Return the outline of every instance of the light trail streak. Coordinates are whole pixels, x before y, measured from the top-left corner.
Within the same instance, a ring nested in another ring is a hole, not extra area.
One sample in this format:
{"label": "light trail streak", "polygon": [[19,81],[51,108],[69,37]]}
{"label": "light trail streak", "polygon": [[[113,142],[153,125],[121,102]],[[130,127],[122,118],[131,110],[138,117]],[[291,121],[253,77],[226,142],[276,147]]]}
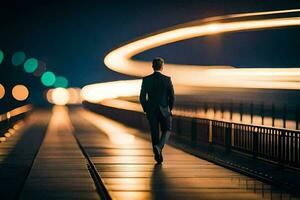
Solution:
{"label": "light trail streak", "polygon": [[[249,20],[229,22],[221,22],[207,23],[178,28],[143,38],[123,46],[114,50],[107,55],[104,60],[105,64],[111,69],[124,74],[141,77],[151,73],[151,62],[133,60],[132,57],[147,50],[160,46],[175,42],[192,38],[221,33],[243,31],[258,30],[294,26],[300,26],[300,17],[286,17],[284,18]],[[214,87],[233,87],[252,88],[288,89],[300,89],[300,68],[294,68],[290,69],[284,68],[277,69],[271,68],[238,69],[231,66],[208,66],[192,65],[166,64],[164,70],[166,74],[171,76],[175,85],[180,85]],[[233,19],[246,16],[267,16],[271,14],[292,13],[299,12],[300,9],[294,9],[292,10],[285,10],[264,12],[237,14],[217,18],[220,19],[226,19],[231,18]],[[226,81],[232,79],[232,75],[235,80]]]}
{"label": "light trail streak", "polygon": [[32,105],[30,104],[26,104],[28,105],[21,106],[17,108],[13,109],[6,113],[0,115],[0,122],[16,116],[22,114],[31,110],[32,109]]}
{"label": "light trail streak", "polygon": [[[112,51],[105,57],[104,61],[107,67],[117,72],[133,76],[141,77],[152,73],[151,62],[133,60],[132,57],[147,50],[157,47],[175,42],[197,37],[201,37],[214,34],[267,29],[288,27],[300,25],[300,17],[278,17],[274,18],[272,15],[287,13],[299,14],[300,9],[293,9],[289,10],[284,10],[261,12],[234,14],[209,18],[199,21],[199,24],[190,23],[176,27],[167,31],[158,33],[135,41],[118,48]],[[195,92],[195,88],[210,87],[225,88],[223,87],[238,88],[278,89],[285,89],[300,90],[300,68],[236,68],[232,66],[211,66],[172,64],[167,63],[164,68],[164,73],[172,77],[175,88],[177,94],[191,94]],[[131,80],[127,81],[120,81],[88,85],[83,88],[81,93],[84,100],[92,102],[99,102],[105,99],[110,99],[129,96],[137,96],[140,90],[141,80]],[[254,19],[259,15],[264,19]],[[247,19],[239,19],[247,16]],[[227,20],[232,18],[234,21]],[[226,18],[226,22],[222,21]]]}

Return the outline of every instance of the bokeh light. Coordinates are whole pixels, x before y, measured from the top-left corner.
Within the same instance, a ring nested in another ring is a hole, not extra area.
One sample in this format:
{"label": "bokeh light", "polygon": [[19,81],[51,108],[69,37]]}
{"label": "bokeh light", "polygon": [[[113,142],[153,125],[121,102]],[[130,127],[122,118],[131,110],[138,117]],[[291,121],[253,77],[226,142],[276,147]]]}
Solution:
{"label": "bokeh light", "polygon": [[25,61],[26,57],[25,53],[21,51],[17,52],[15,52],[12,57],[12,63],[14,66],[18,66],[20,65]]}
{"label": "bokeh light", "polygon": [[53,89],[53,91],[52,91],[50,96],[51,98],[51,100],[54,104],[59,105],[66,105],[68,103],[69,99],[69,93],[67,89],[63,88],[55,88],[57,89]]}
{"label": "bokeh light", "polygon": [[54,73],[50,71],[48,71],[44,73],[43,74],[41,78],[42,84],[46,86],[51,86],[55,83],[56,79],[56,77]]}
{"label": "bokeh light", "polygon": [[[46,94],[46,98],[49,103],[53,104],[62,105],[67,105],[65,104],[71,105],[69,104],[77,105],[82,103],[82,99],[80,94],[81,90],[80,88],[66,88],[68,89],[62,88],[56,88],[52,89],[49,89]],[[55,91],[56,91],[54,94],[52,93]],[[62,99],[58,99],[58,97],[60,98]],[[67,90],[67,92],[64,91]],[[66,98],[67,96],[67,100]]]}
{"label": "bokeh light", "polygon": [[84,100],[96,103],[101,101],[105,99],[110,99],[114,98],[131,96],[135,96],[139,95],[140,90],[142,81],[141,79],[137,79],[135,80],[128,80],[116,81],[101,83],[94,84],[88,85],[82,88],[81,93],[81,95]]}
{"label": "bokeh light", "polygon": [[3,85],[1,83],[0,86],[0,99],[2,99],[5,95],[5,89]]}
{"label": "bokeh light", "polygon": [[54,87],[59,88],[57,87],[66,88],[68,87],[68,81],[65,77],[61,76],[58,76],[56,79],[54,86]]}
{"label": "bokeh light", "polygon": [[42,61],[39,60],[38,62],[38,66],[36,70],[34,72],[34,76],[38,77],[42,75],[46,70],[46,63]]}
{"label": "bokeh light", "polygon": [[79,88],[68,88],[69,96],[70,97],[69,100],[68,104],[81,104],[82,102],[81,93],[81,89]]}
{"label": "bokeh light", "polygon": [[2,50],[0,50],[0,64],[1,64],[4,58],[4,54]]}
{"label": "bokeh light", "polygon": [[29,60],[28,58],[24,64],[24,70],[28,73],[33,73],[38,67],[38,60],[34,58],[29,58]]}
{"label": "bokeh light", "polygon": [[12,91],[12,95],[15,99],[19,101],[23,101],[27,99],[29,95],[29,92],[26,86],[22,85],[17,85],[13,87]]}

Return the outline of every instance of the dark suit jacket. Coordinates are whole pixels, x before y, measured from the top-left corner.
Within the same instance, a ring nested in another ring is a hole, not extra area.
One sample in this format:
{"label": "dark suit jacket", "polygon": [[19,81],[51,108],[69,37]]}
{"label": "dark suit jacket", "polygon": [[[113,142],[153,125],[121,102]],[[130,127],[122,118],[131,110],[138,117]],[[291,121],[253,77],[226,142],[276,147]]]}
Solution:
{"label": "dark suit jacket", "polygon": [[159,72],[154,72],[154,73],[150,75],[143,78],[141,90],[140,95],[140,101],[144,111],[145,112],[147,113],[156,112],[160,110],[162,114],[166,117],[170,115],[174,104],[174,91],[172,83],[171,78],[162,74]]}

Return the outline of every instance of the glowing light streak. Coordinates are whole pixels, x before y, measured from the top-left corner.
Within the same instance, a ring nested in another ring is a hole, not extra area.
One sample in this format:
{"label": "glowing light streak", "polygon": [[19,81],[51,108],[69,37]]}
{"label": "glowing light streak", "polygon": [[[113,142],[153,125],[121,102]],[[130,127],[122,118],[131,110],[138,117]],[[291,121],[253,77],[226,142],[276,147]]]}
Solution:
{"label": "glowing light streak", "polygon": [[80,94],[81,90],[80,88],[67,88],[69,89],[61,88],[56,88],[54,89],[49,89],[46,94],[46,98],[49,103],[57,105],[62,105],[77,104],[81,104],[82,101],[81,96]]}
{"label": "glowing light streak", "polygon": [[26,105],[13,109],[10,111],[4,114],[1,114],[0,117],[0,122],[8,119],[12,117],[14,117],[21,114],[25,113],[31,110],[32,109],[32,105],[28,104],[29,105]]}
{"label": "glowing light streak", "polygon": [[[195,25],[189,25],[153,35],[130,43],[110,52],[104,59],[105,64],[112,70],[129,75],[138,76],[144,76],[151,73],[151,63],[148,62],[132,60],[131,58],[135,55],[147,50],[170,43],[197,37],[220,33],[255,30],[259,30],[292,26],[300,26],[300,17],[287,17],[285,18],[265,19],[247,20],[228,22],[218,22]],[[295,68],[291,69],[283,68],[278,69],[268,68],[236,69],[231,66],[210,66],[190,65],[166,64],[165,73],[171,76],[175,85],[201,86],[216,87],[231,87],[254,88],[287,89],[299,89],[300,73],[300,68]],[[272,14],[300,12],[300,9],[294,9],[292,10],[286,10],[239,14],[229,15],[217,18],[222,19],[257,16],[266,16]],[[234,76],[234,80],[227,81],[231,77]]]}

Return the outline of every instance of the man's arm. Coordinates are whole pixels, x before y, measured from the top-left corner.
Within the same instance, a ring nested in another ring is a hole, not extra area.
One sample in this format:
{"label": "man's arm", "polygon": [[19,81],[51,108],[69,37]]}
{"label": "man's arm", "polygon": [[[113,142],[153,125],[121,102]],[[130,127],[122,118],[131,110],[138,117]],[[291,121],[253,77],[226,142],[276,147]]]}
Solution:
{"label": "man's arm", "polygon": [[174,105],[175,99],[173,84],[172,85],[171,77],[169,80],[168,95],[168,103],[170,110],[172,110]]}
{"label": "man's arm", "polygon": [[147,95],[145,83],[143,78],[140,94],[139,99],[142,106],[144,112],[146,112],[146,105],[147,101],[146,97]]}

